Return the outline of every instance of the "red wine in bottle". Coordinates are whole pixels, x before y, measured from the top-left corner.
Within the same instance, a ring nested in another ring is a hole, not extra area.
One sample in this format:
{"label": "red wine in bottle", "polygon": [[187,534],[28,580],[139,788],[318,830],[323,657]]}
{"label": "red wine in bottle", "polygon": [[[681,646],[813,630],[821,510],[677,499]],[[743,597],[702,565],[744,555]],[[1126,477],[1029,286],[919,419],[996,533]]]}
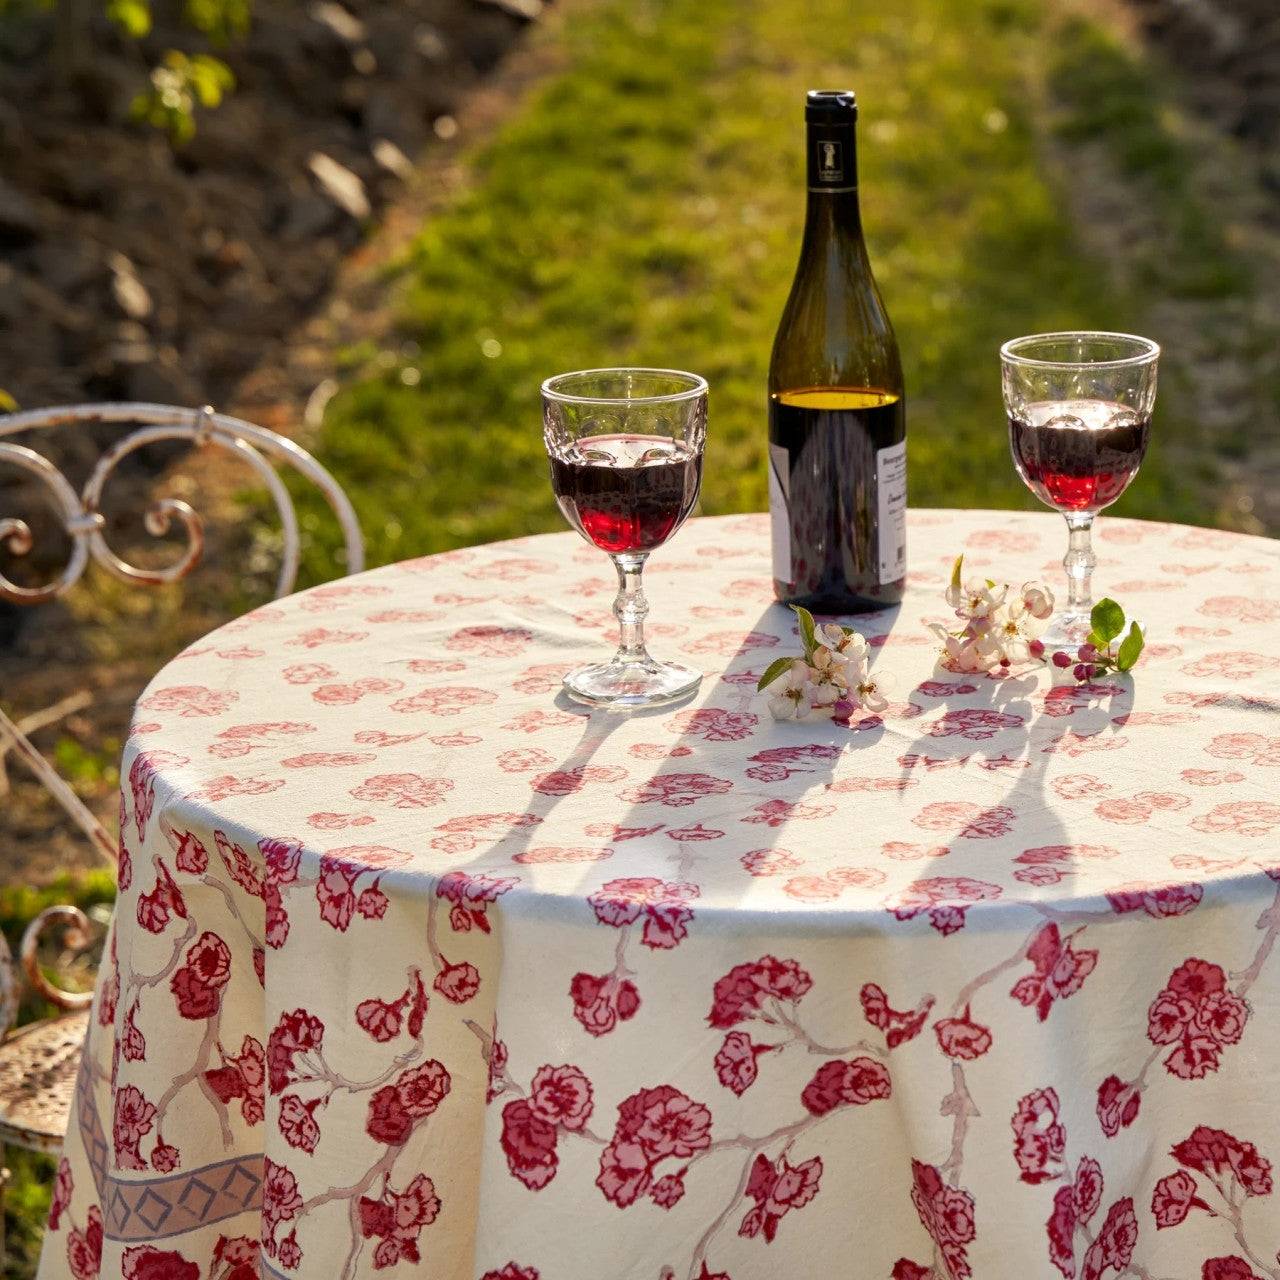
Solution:
{"label": "red wine in bottle", "polygon": [[906,451],[903,382],[896,338],[873,278],[862,233],[857,187],[855,137],[856,103],[851,91],[810,91],[806,105],[808,200],[799,264],[773,345],[769,376],[769,480],[774,588],[777,599],[829,614],[866,612],[900,602],[905,584]]}

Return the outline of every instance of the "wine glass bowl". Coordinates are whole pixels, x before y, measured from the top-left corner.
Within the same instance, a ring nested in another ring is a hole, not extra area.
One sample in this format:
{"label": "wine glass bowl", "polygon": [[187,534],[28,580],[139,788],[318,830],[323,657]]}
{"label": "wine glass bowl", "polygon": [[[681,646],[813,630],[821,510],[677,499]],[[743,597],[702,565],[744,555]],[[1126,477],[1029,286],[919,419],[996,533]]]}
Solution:
{"label": "wine glass bowl", "polygon": [[1013,460],[1021,478],[1041,502],[1063,513],[1069,529],[1069,548],[1063,564],[1068,576],[1068,601],[1042,638],[1050,649],[1078,645],[1090,631],[1091,577],[1096,561],[1089,542],[1093,516],[1119,498],[1136,474],[1147,450],[1156,389],[1159,346],[1145,337],[1103,332],[1062,332],[1012,339],[1001,348],[1003,394]]}
{"label": "wine glass bowl", "polygon": [[552,488],[563,516],[586,540],[612,557],[620,585],[613,609],[620,626],[620,645],[611,662],[580,666],[565,677],[564,687],[572,698],[594,705],[641,707],[665,704],[684,697],[697,689],[702,675],[684,665],[654,660],[644,647],[643,622],[648,610],[640,579],[647,555],[674,535],[693,509],[700,490],[707,407],[707,383],[698,375],[663,369],[619,368],[581,371],[548,378],[542,386],[544,440],[550,463]]}

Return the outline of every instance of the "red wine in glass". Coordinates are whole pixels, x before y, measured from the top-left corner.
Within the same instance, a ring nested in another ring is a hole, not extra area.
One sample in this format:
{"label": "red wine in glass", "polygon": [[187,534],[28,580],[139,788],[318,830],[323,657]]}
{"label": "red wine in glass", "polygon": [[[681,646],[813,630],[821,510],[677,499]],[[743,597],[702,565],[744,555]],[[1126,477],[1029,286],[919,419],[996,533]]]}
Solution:
{"label": "red wine in glass", "polygon": [[638,435],[584,436],[550,454],[552,486],[560,509],[569,523],[600,549],[610,553],[647,552],[663,544],[681,525],[696,503],[701,484],[702,452],[687,444],[665,437]]}
{"label": "red wine in glass", "polygon": [[1064,512],[1096,512],[1116,501],[1137,472],[1148,446],[1151,413],[1144,414],[1117,403],[1093,399],[1023,404],[1009,418],[1011,451],[1020,476],[1042,502]]}
{"label": "red wine in glass", "polygon": [[1005,342],[1000,351],[1003,393],[1012,455],[1020,477],[1043,503],[1061,512],[1070,531],[1065,561],[1069,595],[1041,639],[1048,648],[1073,648],[1090,633],[1092,604],[1091,577],[1097,561],[1091,547],[1090,530],[1096,514],[1119,498],[1135,475],[1147,450],[1157,383],[1158,344],[1140,336],[1099,331],[1073,331],[1025,336]]}
{"label": "red wine in glass", "polygon": [[698,689],[702,674],[681,663],[654,659],[645,644],[642,626],[650,608],[641,584],[646,558],[675,534],[695,506],[700,489],[707,416],[707,382],[700,376],[677,370],[619,367],[554,375],[542,384],[543,436],[550,464],[553,492],[564,517],[585,539],[611,557],[619,579],[613,610],[619,624],[619,644],[611,661],[587,663],[568,672],[562,685],[571,698],[591,705],[627,709],[654,707],[686,698]]}

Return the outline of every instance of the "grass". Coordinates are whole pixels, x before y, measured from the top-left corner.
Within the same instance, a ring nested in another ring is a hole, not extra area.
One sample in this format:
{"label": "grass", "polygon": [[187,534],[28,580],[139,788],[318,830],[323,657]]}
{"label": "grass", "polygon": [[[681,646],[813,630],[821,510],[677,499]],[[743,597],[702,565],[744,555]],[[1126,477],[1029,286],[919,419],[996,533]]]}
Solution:
{"label": "grass", "polygon": [[[556,36],[569,48],[565,68],[474,156],[466,189],[426,226],[394,272],[399,301],[395,336],[378,362],[352,351],[352,379],[331,405],[316,449],[354,495],[375,562],[563,526],[549,494],[539,430],[538,383],[553,371],[626,362],[694,368],[711,381],[712,403],[702,510],[711,514],[764,507],[764,385],[772,336],[794,268],[803,214],[803,93],[808,86],[855,87],[860,101],[859,164],[869,251],[902,346],[908,389],[909,489],[912,505],[1036,506],[1009,464],[995,352],[1010,335],[1078,326],[1143,331],[1145,302],[1167,293],[1204,294],[1242,286],[1241,271],[1196,193],[1186,152],[1166,114],[1176,87],[1105,31],[1034,0],[976,0],[959,11],[945,0],[912,0],[851,10],[839,0],[608,0],[573,6]],[[1141,272],[1123,276],[1082,248],[1064,191],[1070,176],[1045,161],[1051,123],[1065,147],[1103,138],[1125,180],[1163,216],[1161,244]],[[1210,523],[1212,464],[1188,482],[1156,443],[1140,480],[1115,512]],[[1158,405],[1156,442],[1193,436],[1172,402]]]}

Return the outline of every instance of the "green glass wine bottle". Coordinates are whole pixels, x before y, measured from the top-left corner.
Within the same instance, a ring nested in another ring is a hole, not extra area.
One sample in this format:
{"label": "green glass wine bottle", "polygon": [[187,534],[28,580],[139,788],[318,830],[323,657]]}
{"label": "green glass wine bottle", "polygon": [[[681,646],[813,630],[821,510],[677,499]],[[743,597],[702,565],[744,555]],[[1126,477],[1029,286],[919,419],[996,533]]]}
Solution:
{"label": "green glass wine bottle", "polygon": [[769,481],[774,589],[778,599],[828,614],[867,612],[901,601],[906,571],[906,450],[903,377],[895,335],[872,274],[861,226],[856,168],[856,101],[852,91],[810,91],[806,102],[808,198],[799,263],[775,338],[769,370]]}

